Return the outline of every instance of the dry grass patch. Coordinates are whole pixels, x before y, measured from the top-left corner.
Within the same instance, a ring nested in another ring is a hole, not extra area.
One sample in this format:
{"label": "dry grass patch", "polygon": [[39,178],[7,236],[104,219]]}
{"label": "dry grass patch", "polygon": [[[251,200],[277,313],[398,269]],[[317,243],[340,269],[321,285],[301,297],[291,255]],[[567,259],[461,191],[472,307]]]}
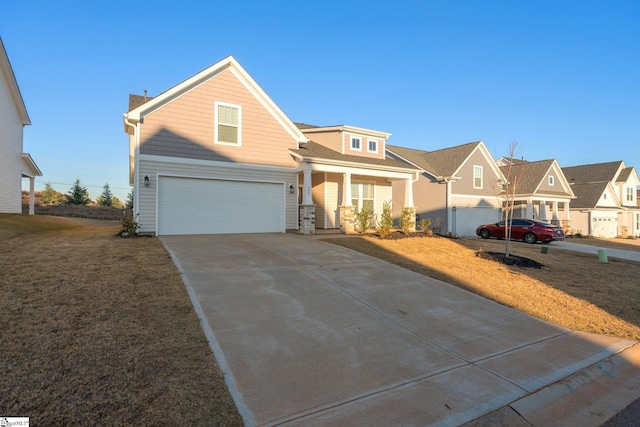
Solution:
{"label": "dry grass patch", "polygon": [[154,238],[123,239],[116,236],[121,227],[93,225],[89,222],[65,218],[13,215],[0,215],[0,322],[2,329],[0,340],[0,390],[0,415],[29,416],[35,425],[240,425],[241,421],[176,268],[160,241]]}
{"label": "dry grass patch", "polygon": [[477,250],[504,252],[504,241],[469,238],[453,240],[439,237],[412,237],[395,240],[382,240],[374,236],[349,238],[324,239],[332,243],[353,249],[462,288],[547,321],[576,330],[640,340],[640,311],[637,306],[640,299],[640,287],[637,282],[640,263],[613,259],[607,264],[598,263],[597,256],[557,249],[551,244],[548,254],[541,254],[541,245],[530,245],[512,241],[512,254],[527,257],[544,265],[541,269],[511,267],[475,256]]}

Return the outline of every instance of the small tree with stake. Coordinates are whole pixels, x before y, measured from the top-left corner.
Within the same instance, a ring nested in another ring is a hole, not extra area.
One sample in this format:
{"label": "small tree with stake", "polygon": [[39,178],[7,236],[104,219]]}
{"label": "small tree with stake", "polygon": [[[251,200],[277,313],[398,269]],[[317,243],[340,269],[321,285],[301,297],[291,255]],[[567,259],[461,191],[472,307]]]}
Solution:
{"label": "small tree with stake", "polygon": [[504,198],[505,239],[505,257],[510,257],[511,226],[511,223],[513,216],[515,197],[519,182],[521,177],[515,173],[513,167],[515,154],[518,143],[515,139],[510,145],[508,163],[504,175],[506,180],[502,186],[502,194]]}
{"label": "small tree with stake", "polygon": [[77,205],[88,205],[91,201],[88,192],[86,188],[81,186],[79,178],[76,178],[74,185],[71,187],[68,195],[66,195],[67,201],[68,204]]}

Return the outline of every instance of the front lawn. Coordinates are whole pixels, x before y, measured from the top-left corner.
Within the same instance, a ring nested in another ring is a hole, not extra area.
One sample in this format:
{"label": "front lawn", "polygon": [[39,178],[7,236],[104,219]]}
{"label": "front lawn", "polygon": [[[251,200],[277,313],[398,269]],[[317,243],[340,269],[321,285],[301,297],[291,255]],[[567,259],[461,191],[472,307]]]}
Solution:
{"label": "front lawn", "polygon": [[548,254],[541,253],[542,244],[530,245],[520,242],[511,242],[511,254],[529,258],[544,265],[540,269],[512,267],[475,256],[477,251],[504,252],[506,242],[498,240],[482,240],[478,238],[449,239],[441,237],[411,237],[400,239],[381,239],[373,235],[358,237],[323,239],[329,242],[356,250],[465,289],[547,321],[575,330],[640,340],[640,287],[638,279],[640,272],[640,263],[610,258],[608,264],[599,263],[597,256],[557,249],[550,243]]}
{"label": "front lawn", "polygon": [[121,228],[117,223],[54,217],[0,214],[0,416],[28,416],[33,425],[243,425],[175,265],[160,241],[154,238],[124,239],[116,236]]}

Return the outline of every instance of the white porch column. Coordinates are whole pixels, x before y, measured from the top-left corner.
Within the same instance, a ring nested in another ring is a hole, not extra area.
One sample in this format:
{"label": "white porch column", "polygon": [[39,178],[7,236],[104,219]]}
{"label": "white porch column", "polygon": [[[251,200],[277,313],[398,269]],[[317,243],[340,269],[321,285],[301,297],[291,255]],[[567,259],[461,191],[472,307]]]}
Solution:
{"label": "white porch column", "polygon": [[340,228],[343,233],[347,234],[351,234],[355,233],[354,208],[352,204],[351,177],[351,173],[346,171],[343,175],[343,192],[342,203],[339,207],[340,223]]}
{"label": "white porch column", "polygon": [[352,204],[351,178],[351,173],[348,172],[343,174],[343,195],[342,206],[351,206]]}
{"label": "white porch column", "polygon": [[312,190],[312,170],[310,164],[307,164],[303,172],[303,184],[302,203],[299,208],[300,224],[300,232],[305,235],[314,234],[315,232],[315,220],[316,218],[315,205],[313,205]]}
{"label": "white porch column", "polygon": [[30,186],[29,205],[29,215],[33,215],[35,214],[34,203],[34,191],[35,177],[29,177]]}
{"label": "white porch column", "polygon": [[312,187],[311,167],[308,163],[304,171],[303,190],[302,205],[312,205],[313,203],[311,191]]}
{"label": "white porch column", "polygon": [[526,211],[525,218],[533,218],[534,213],[533,212],[533,200],[529,199],[530,200],[526,200]]}
{"label": "white porch column", "polygon": [[404,199],[405,203],[405,207],[414,207],[413,195],[412,178],[408,178],[406,181],[405,186],[405,195]]}

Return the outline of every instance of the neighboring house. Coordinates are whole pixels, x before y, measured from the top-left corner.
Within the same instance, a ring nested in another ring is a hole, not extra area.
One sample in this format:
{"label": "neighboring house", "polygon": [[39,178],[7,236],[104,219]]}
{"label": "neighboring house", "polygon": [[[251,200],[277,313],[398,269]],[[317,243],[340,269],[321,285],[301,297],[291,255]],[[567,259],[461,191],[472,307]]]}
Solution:
{"label": "neighboring house", "polygon": [[513,218],[528,218],[537,219],[557,225],[561,225],[565,230],[569,230],[571,218],[570,203],[575,196],[570,185],[557,161],[553,159],[529,162],[529,161],[500,158],[498,163],[505,179],[515,186]]}
{"label": "neighboring house", "polygon": [[576,197],[571,206],[572,229],[583,234],[595,237],[640,236],[640,209],[637,198],[637,188],[640,184],[640,180],[634,167],[626,167],[623,161],[610,162],[561,168]]}
{"label": "neighboring house", "polygon": [[[483,142],[480,141],[430,152],[395,146],[386,146],[391,157],[402,161],[421,170],[419,178],[412,184],[418,222],[422,219],[430,219],[432,228],[438,233],[465,236],[473,236],[478,225],[495,222],[500,219],[501,202],[499,198],[500,190],[499,183],[504,177]],[[394,183],[394,195],[400,195],[404,189],[404,181]],[[399,210],[402,206],[402,199],[394,198],[395,216],[399,215]]]}
{"label": "neighboring house", "polygon": [[28,178],[30,182],[29,215],[34,213],[34,192],[35,176],[43,176],[36,164],[28,153],[23,152],[23,127],[31,124],[26,108],[2,40],[0,38],[0,213],[22,213],[22,178]]}
{"label": "neighboring house", "polygon": [[[353,215],[358,208],[373,206],[378,211],[383,202],[392,199],[392,182],[399,180],[411,182],[418,172],[405,164],[386,157],[385,148],[387,133],[347,126],[317,127],[294,124],[249,75],[233,57],[229,56],[155,97],[130,95],[130,111],[124,115],[124,129],[130,140],[130,181],[134,188],[134,213],[139,224],[139,232],[159,235],[276,232],[299,230],[307,235],[317,228],[339,228],[346,232],[353,232]],[[404,193],[405,204],[412,206],[412,192]]]}

